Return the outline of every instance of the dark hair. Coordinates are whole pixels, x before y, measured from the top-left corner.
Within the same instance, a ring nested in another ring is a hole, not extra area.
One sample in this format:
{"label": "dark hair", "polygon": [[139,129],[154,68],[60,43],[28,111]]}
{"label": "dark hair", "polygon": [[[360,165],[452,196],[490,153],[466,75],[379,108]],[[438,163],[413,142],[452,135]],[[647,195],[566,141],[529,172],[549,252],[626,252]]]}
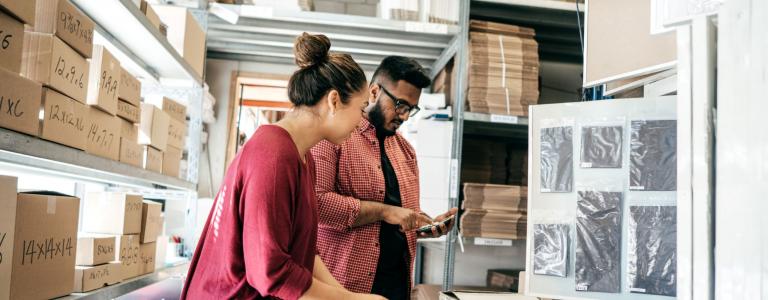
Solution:
{"label": "dark hair", "polygon": [[360,66],[348,54],[328,53],[332,42],[324,35],[311,35],[305,32],[296,39],[294,46],[295,63],[301,68],[294,72],[289,80],[287,89],[289,98],[295,106],[314,106],[331,89],[336,90],[339,94],[343,103],[347,103],[349,95],[365,88],[366,77]]}
{"label": "dark hair", "polygon": [[375,82],[380,76],[384,76],[393,83],[403,80],[411,84],[420,89],[430,86],[431,82],[430,78],[426,74],[422,66],[418,62],[411,58],[400,56],[389,56],[384,58],[373,75],[372,82]]}

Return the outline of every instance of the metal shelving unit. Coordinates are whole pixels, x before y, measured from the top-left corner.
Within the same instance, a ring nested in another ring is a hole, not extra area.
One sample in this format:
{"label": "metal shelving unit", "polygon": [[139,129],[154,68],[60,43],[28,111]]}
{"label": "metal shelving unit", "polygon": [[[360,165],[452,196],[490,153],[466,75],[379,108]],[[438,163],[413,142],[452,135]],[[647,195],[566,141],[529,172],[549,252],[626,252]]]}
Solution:
{"label": "metal shelving unit", "polygon": [[238,17],[235,24],[229,22],[220,17],[212,17],[209,26],[208,37],[208,58],[275,63],[293,65],[293,56],[292,51],[294,39],[303,32],[308,31],[323,33],[333,41],[331,50],[350,54],[364,69],[373,70],[383,58],[389,55],[401,55],[414,58],[425,66],[432,66],[448,46],[452,39],[459,30],[459,26],[387,20],[379,18],[304,11],[292,11],[241,5],[216,4],[215,9],[220,15],[227,14]]}
{"label": "metal shelving unit", "polygon": [[[582,21],[584,5],[552,0],[472,0],[461,2],[459,13],[460,31],[433,65],[431,72],[433,79],[451,58],[455,59],[454,69],[456,80],[454,88],[455,99],[466,99],[469,28],[469,19],[477,19],[517,25],[534,28],[536,32],[535,38],[539,44],[540,60],[581,64],[582,56],[577,19],[577,14]],[[528,143],[528,117],[505,116],[465,112],[464,101],[460,100],[454,103],[454,130],[452,143],[449,194],[450,207],[459,207],[460,201],[462,155],[463,139],[469,136],[480,136],[493,139],[518,140],[522,143]],[[443,290],[452,290],[454,283],[454,271],[457,247],[459,242],[457,230],[453,230],[448,236],[445,243],[445,257],[443,283]],[[526,241],[480,238],[461,238],[463,243],[478,246],[493,246],[518,247]]]}

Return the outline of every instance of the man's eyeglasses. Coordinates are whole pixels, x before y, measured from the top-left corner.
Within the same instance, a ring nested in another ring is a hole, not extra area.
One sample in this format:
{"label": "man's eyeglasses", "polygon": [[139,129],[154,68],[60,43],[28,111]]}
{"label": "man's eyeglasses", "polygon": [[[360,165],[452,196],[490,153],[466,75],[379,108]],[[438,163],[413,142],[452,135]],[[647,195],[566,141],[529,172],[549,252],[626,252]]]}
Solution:
{"label": "man's eyeglasses", "polygon": [[395,110],[398,115],[408,113],[410,118],[414,116],[421,110],[417,105],[411,106],[406,100],[397,98],[380,84],[379,83],[379,88],[391,99],[395,102]]}

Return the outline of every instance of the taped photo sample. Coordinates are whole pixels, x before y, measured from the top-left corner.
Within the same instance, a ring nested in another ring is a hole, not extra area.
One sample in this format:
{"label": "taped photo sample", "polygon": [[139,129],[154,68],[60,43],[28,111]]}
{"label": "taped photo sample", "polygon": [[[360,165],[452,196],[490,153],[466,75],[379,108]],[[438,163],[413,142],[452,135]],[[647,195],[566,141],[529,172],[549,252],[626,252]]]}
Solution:
{"label": "taped photo sample", "polygon": [[541,128],[540,154],[541,192],[551,192],[555,193],[560,192],[571,192],[573,184],[573,143],[572,139],[573,127],[569,126],[565,127]]}
{"label": "taped photo sample", "polygon": [[583,168],[621,168],[622,164],[623,126],[584,126],[581,131],[581,162],[580,166]]}
{"label": "taped photo sample", "polygon": [[534,274],[541,275],[549,275],[553,276],[566,277],[568,261],[567,258],[569,250],[568,244],[569,228],[568,224],[534,224]]}
{"label": "taped photo sample", "polygon": [[630,190],[647,191],[675,191],[677,171],[676,159],[677,129],[675,120],[637,120],[631,122],[630,180]]}
{"label": "taped photo sample", "polygon": [[577,230],[576,234],[575,257],[575,282],[577,291],[620,293],[621,281],[620,277],[621,267],[621,226],[622,202],[623,196],[622,192],[587,191],[578,191],[576,223]]}
{"label": "taped photo sample", "polygon": [[676,206],[630,206],[628,266],[627,270],[630,292],[648,294],[668,296],[676,296],[676,224]]}

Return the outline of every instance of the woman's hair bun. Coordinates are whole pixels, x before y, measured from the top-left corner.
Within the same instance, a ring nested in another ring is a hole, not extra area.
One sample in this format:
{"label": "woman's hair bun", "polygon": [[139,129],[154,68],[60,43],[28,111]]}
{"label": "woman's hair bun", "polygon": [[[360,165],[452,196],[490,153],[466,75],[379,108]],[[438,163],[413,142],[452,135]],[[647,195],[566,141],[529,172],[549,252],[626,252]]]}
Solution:
{"label": "woman's hair bun", "polygon": [[303,69],[309,68],[322,63],[328,61],[329,57],[329,51],[331,44],[329,38],[322,34],[312,35],[305,32],[297,38],[294,45],[295,62],[298,66]]}

